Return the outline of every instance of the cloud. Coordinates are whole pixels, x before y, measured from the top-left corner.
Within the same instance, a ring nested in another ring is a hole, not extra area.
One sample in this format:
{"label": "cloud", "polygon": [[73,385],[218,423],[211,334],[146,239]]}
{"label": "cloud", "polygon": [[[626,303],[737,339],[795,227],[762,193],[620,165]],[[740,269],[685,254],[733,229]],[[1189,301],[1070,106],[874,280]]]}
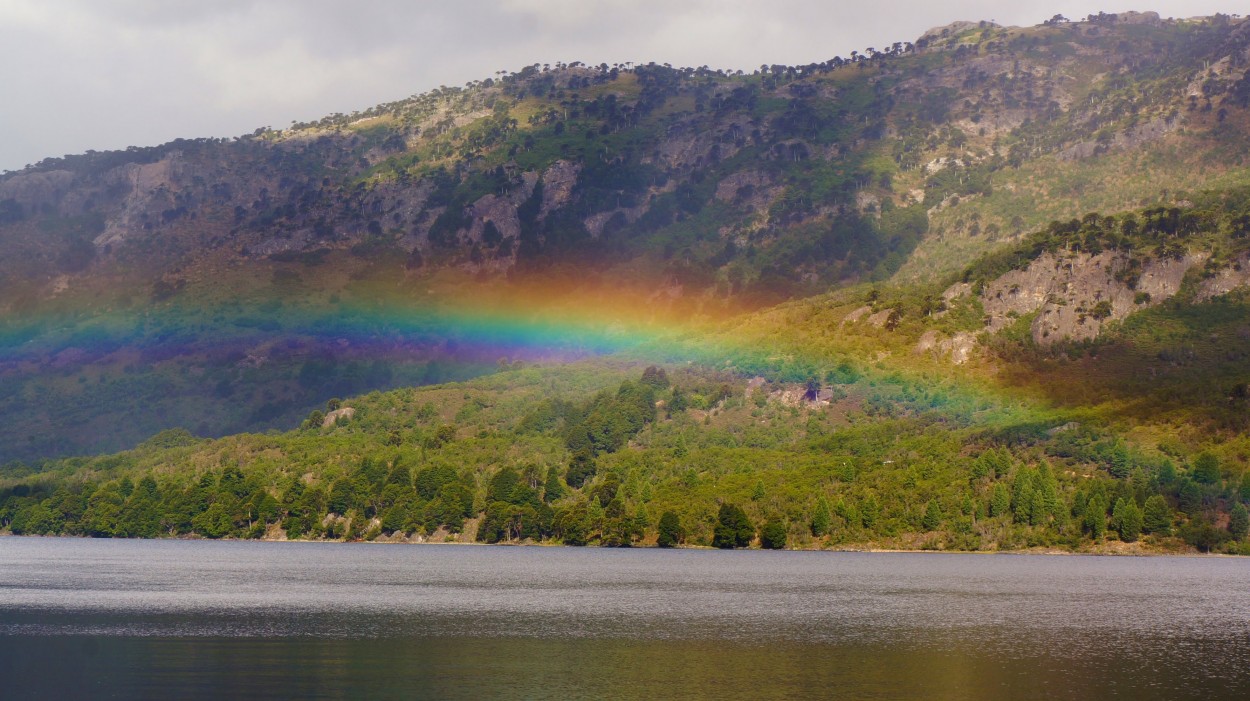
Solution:
{"label": "cloud", "polygon": [[[112,0],[3,0],[0,5],[0,89],[6,108],[0,111],[0,169],[15,169],[48,156],[160,143],[177,137],[228,136],[367,107],[445,85],[456,85],[534,63],[581,60],[588,63],[647,62],[752,70],[763,63],[806,63],[918,37],[926,29],[958,19],[992,19],[1011,24],[1035,24],[1059,11],[1073,18],[1094,12],[1132,9],[1078,2],[958,0],[942,3],[901,0],[854,4],[812,0],[685,0],[500,0],[494,2],[379,0]],[[1224,0],[1154,2],[1160,14],[1181,16],[1239,11],[1238,3]]]}

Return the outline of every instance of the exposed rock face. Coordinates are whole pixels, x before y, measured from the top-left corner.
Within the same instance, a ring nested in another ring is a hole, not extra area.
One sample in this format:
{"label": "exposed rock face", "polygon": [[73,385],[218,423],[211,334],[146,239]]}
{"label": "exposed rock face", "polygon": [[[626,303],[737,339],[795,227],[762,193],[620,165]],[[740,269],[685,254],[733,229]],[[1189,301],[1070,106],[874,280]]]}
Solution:
{"label": "exposed rock face", "polygon": [[[466,212],[470,218],[470,225],[467,230],[462,230],[458,235],[466,242],[478,246],[490,255],[466,264],[472,269],[480,270],[484,269],[503,270],[511,266],[515,259],[516,248],[512,245],[520,237],[521,225],[518,208],[532,196],[539,176],[535,171],[522,174],[520,185],[504,195],[488,194],[480,198],[467,208]],[[429,229],[427,225],[425,231],[428,236]]]}
{"label": "exposed rock face", "polygon": [[590,235],[595,238],[601,236],[608,223],[619,216],[625,223],[633,224],[649,209],[649,203],[645,203],[628,209],[624,207],[597,213],[586,218],[583,223]]}
{"label": "exposed rock face", "polygon": [[1205,301],[1232,291],[1237,288],[1250,285],[1250,256],[1243,255],[1230,266],[1219,271],[1213,276],[1202,281],[1198,286],[1194,301]]}
{"label": "exposed rock face", "polygon": [[[741,208],[747,215],[733,225],[720,227],[719,233],[723,237],[733,237],[740,246],[747,246],[752,233],[766,229],[770,226],[769,219],[769,209],[784,190],[784,186],[779,185],[766,173],[755,170],[747,170],[730,174],[718,183],[714,198],[720,202]],[[667,187],[673,188],[671,181]]]}
{"label": "exposed rock face", "polygon": [[487,194],[472,204],[469,213],[473,220],[467,237],[475,242],[481,242],[486,223],[493,223],[504,239],[516,239],[520,233],[520,222],[517,209],[532,195],[538,177],[537,173],[524,173],[521,180],[521,186],[504,195]]}
{"label": "exposed rock face", "polygon": [[506,239],[514,239],[520,234],[520,222],[517,212],[516,204],[511,197],[502,197],[491,194],[487,194],[472,204],[470,210],[473,222],[468,233],[469,239],[475,242],[482,241],[483,232],[487,223],[493,224],[502,236]]}
{"label": "exposed rock face", "polygon": [[45,172],[35,172],[18,174],[0,182],[0,201],[12,200],[28,209],[34,209],[38,207],[57,203],[73,185],[75,177],[72,172],[65,170],[53,170]]}
{"label": "exposed rock face", "polygon": [[[713,162],[731,157],[740,150],[738,137],[751,132],[752,127],[747,120],[730,122],[723,125],[724,131],[714,131],[704,130],[693,124],[679,124],[670,126],[666,135],[653,156],[644,158],[642,162],[654,162],[670,169],[702,168]],[[776,97],[789,98],[788,94],[776,93]],[[731,138],[722,141],[722,134],[728,134]]]}
{"label": "exposed rock face", "polygon": [[255,256],[267,256],[282,252],[303,250],[313,239],[312,230],[303,229],[294,232],[284,237],[273,237],[265,240],[250,248],[250,253]]}
{"label": "exposed rock face", "polygon": [[923,33],[917,41],[923,41],[936,39],[956,34],[969,29],[979,27],[978,22],[963,20],[932,28]]}
{"label": "exposed rock face", "polygon": [[384,212],[388,227],[404,228],[405,224],[418,221],[433,189],[432,184],[427,181],[418,181],[414,183],[402,183],[397,180],[376,184],[369,195],[369,206],[380,213]]}
{"label": "exposed rock face", "polygon": [[944,290],[941,296],[945,302],[949,303],[961,298],[971,292],[971,285],[968,283],[961,282],[955,284]]}
{"label": "exposed rock face", "polygon": [[1059,152],[1057,157],[1061,160],[1082,160],[1111,150],[1130,149],[1162,138],[1180,126],[1180,119],[1165,119],[1159,118],[1116,133],[1107,142],[1087,141],[1078,142]]}
{"label": "exposed rock face", "polygon": [[553,211],[568,203],[572,197],[572,192],[582,165],[564,160],[558,160],[551,164],[542,174],[543,190],[543,196],[538,219],[544,219]]}
{"label": "exposed rock face", "polygon": [[962,167],[966,164],[962,160],[945,157],[940,157],[929,162],[924,165],[925,172],[930,175],[935,174],[949,167]]}
{"label": "exposed rock face", "polygon": [[982,294],[989,330],[997,331],[1011,324],[1016,317],[1039,312],[1031,327],[1032,339],[1041,346],[1064,340],[1088,340],[1097,337],[1106,322],[1123,319],[1138,308],[1156,305],[1176,294],[1187,270],[1206,260],[1208,253],[1191,254],[1182,259],[1150,259],[1143,263],[1135,286],[1131,286],[1132,260],[1121,252],[1104,252],[1097,255],[1044,253],[1024,270],[1011,271],[988,284]]}
{"label": "exposed rock face", "polygon": [[884,309],[869,316],[867,320],[872,325],[877,328],[882,328],[887,324],[892,310],[890,309]]}
{"label": "exposed rock face", "polygon": [[749,400],[755,392],[765,386],[767,382],[765,378],[757,376],[748,381],[746,387],[744,396]]}
{"label": "exposed rock face", "polygon": [[951,362],[956,365],[962,365],[970,359],[976,347],[976,340],[974,335],[968,332],[961,332],[950,338],[940,342],[939,348],[950,357]]}
{"label": "exposed rock face", "polygon": [[109,219],[104,230],[94,241],[95,245],[102,246],[122,241],[131,234],[144,228],[144,217],[154,212],[174,207],[173,193],[178,190],[178,182],[185,169],[181,153],[175,151],[158,161],[146,164],[128,163],[112,175],[113,179],[129,190],[124,200],[119,214]]}
{"label": "exposed rock face", "polygon": [[334,426],[341,417],[345,420],[351,420],[357,411],[351,407],[343,407],[327,413],[323,421],[322,428],[328,428]]}
{"label": "exposed rock face", "polygon": [[864,191],[860,191],[855,194],[856,209],[861,213],[868,211],[876,212],[880,205],[880,198],[874,194]]}
{"label": "exposed rock face", "polygon": [[715,194],[716,199],[722,202],[740,202],[752,205],[757,210],[767,206],[771,201],[775,190],[772,186],[772,179],[765,173],[754,170],[747,170],[733,173],[723,179],[717,186]]}
{"label": "exposed rock face", "polygon": [[914,349],[916,354],[932,353],[940,357],[946,356],[953,365],[961,365],[967,362],[971,357],[977,346],[975,335],[968,332],[960,332],[949,338],[944,338],[936,331],[931,330],[925,332],[920,338]]}
{"label": "exposed rock face", "polygon": [[867,314],[871,313],[871,307],[867,306],[863,306],[849,312],[844,318],[842,322],[844,324],[857,322]]}
{"label": "exposed rock face", "polygon": [[1120,23],[1127,24],[1149,25],[1154,26],[1161,24],[1161,19],[1159,13],[1152,11],[1146,11],[1142,12],[1136,11],[1129,11],[1116,14],[1116,21]]}

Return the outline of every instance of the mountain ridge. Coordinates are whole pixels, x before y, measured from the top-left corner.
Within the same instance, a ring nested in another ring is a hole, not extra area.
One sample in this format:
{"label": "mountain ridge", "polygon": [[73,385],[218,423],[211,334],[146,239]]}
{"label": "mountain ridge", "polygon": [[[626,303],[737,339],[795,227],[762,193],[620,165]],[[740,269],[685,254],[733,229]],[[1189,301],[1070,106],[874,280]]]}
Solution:
{"label": "mountain ridge", "polygon": [[[1249,246],[1250,23],[1223,15],[1183,21],[1130,12],[1022,28],[960,22],[886,49],[804,66],[766,66],[751,74],[655,65],[541,66],[279,131],[60,159],[0,179],[0,391],[20,400],[0,409],[7,466],[0,475],[0,522],[15,532],[355,539],[448,537],[626,545],[660,538],[658,512],[673,513],[687,543],[718,544],[719,520],[750,519],[770,544],[944,549],[1103,548],[1110,532],[1125,548],[1245,551],[1247,484],[1245,351]],[[158,436],[124,453],[54,460],[53,455],[116,451]]]}

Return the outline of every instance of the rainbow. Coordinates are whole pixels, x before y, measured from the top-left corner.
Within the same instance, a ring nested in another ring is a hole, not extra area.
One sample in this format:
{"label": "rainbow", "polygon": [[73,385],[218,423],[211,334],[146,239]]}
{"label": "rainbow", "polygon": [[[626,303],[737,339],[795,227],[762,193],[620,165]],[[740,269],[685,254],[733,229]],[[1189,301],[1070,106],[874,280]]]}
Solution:
{"label": "rainbow", "polygon": [[[830,318],[811,320],[812,310],[830,317],[843,314],[836,303],[800,302],[749,315],[735,309],[678,307],[637,290],[561,289],[517,285],[474,290],[475,294],[416,298],[399,294],[359,296],[335,303],[302,298],[196,302],[190,294],[144,308],[50,313],[0,321],[0,387],[14,396],[57,396],[61,403],[81,402],[82,409],[52,415],[48,427],[59,436],[87,418],[96,424],[105,420],[88,406],[107,406],[129,414],[149,435],[159,428],[182,424],[206,436],[259,428],[292,428],[304,414],[330,397],[398,387],[466,380],[523,362],[549,364],[608,356],[631,362],[697,366],[794,383],[826,379],[830,369],[849,366],[884,387],[966,415],[984,406],[1014,407],[1035,415],[1005,389],[971,375],[936,374],[907,360],[886,365],[857,356],[853,346],[804,336],[803,325],[829,324]],[[275,381],[286,384],[277,391],[283,408],[259,419],[239,413],[258,400],[251,385]],[[181,396],[178,416],[160,407],[162,386],[166,397]],[[146,376],[135,394],[118,387]],[[115,449],[138,437],[131,435],[106,445]],[[13,453],[35,455],[44,448],[27,447]],[[198,373],[205,378],[198,389],[188,377]],[[211,393],[223,382],[227,385],[219,398]],[[196,406],[207,422],[197,426]],[[108,431],[96,425],[97,437]]]}

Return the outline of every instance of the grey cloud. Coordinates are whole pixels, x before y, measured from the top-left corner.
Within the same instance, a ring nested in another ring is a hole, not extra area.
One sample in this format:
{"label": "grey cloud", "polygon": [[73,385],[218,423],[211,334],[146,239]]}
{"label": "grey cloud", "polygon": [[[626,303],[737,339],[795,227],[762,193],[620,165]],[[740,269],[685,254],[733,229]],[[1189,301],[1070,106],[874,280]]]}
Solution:
{"label": "grey cloud", "polygon": [[[847,2],[823,0],[629,0],[501,0],[497,2],[377,0],[111,0],[3,0],[0,5],[0,87],[6,106],[0,113],[0,169],[15,169],[50,155],[160,143],[177,137],[238,135],[262,125],[280,126],[334,112],[348,112],[444,85],[456,85],[534,63],[581,60],[588,63],[655,62],[750,70],[764,63],[806,63],[917,37],[926,29],[960,19],[993,19],[1005,24],[1035,24],[1059,11],[1073,18],[1101,10],[1122,11],[1135,7],[1086,2],[1026,0],[1010,4],[988,0]],[[1164,17],[1240,11],[1239,3],[1226,0],[1171,0],[1153,4]]]}

